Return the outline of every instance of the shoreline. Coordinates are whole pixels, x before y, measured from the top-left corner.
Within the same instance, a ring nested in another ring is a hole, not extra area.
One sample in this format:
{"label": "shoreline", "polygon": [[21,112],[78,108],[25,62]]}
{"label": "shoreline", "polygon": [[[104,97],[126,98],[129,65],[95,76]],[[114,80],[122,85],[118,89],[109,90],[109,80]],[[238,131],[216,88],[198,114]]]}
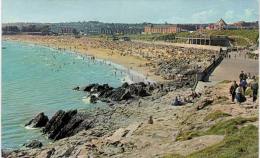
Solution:
{"label": "shoreline", "polygon": [[[130,55],[124,56],[120,56],[120,52],[113,53],[113,51],[112,50],[100,48],[87,48],[87,49],[76,47],[75,44],[63,45],[65,44],[60,43],[56,40],[61,40],[64,38],[62,37],[54,37],[50,36],[46,37],[51,39],[56,41],[56,43],[49,41],[46,39],[41,39],[45,37],[40,37],[36,36],[34,37],[30,36],[17,35],[13,36],[3,36],[3,40],[10,41],[22,42],[25,43],[34,44],[46,47],[55,49],[61,51],[68,51],[77,54],[85,55],[89,57],[93,56],[94,57],[99,60],[102,60],[106,62],[110,62],[114,64],[114,66],[118,67],[121,69],[126,71],[126,73],[133,82],[138,82],[143,80],[143,82],[148,82],[152,83],[157,82],[168,82],[160,76],[156,75],[152,72],[148,66],[144,66],[145,64],[149,62],[149,61],[140,57],[138,57]],[[33,38],[37,38],[34,41]],[[75,47],[72,50],[71,47]],[[113,55],[111,55],[111,51],[112,51]],[[69,37],[64,37],[67,38],[71,38]],[[68,40],[72,40],[74,39],[70,39]]]}
{"label": "shoreline", "polygon": [[[99,58],[96,58],[95,61],[104,63],[108,65],[113,67],[114,71],[114,72],[118,72],[117,71],[125,73],[126,76],[122,78],[121,82],[123,83],[126,82],[130,84],[133,83],[141,82],[148,83],[155,83],[157,82],[149,78],[148,77],[147,79],[145,75],[141,73],[136,71],[137,70],[130,69],[126,67],[123,65],[115,63],[111,61]],[[31,44],[35,46],[45,47],[46,48],[51,49],[62,52],[69,53],[74,54],[72,55],[77,55],[82,57],[83,56],[89,58],[94,57],[88,54],[89,53],[84,53],[84,54],[79,52],[65,49],[66,50],[60,50],[54,47],[50,47],[42,44],[36,43],[32,43],[23,41],[11,40],[7,39],[9,40],[4,40],[6,41],[19,42],[26,44]],[[87,59],[90,60],[92,59]]]}
{"label": "shoreline", "polygon": [[[148,82],[148,80],[146,80],[143,75],[133,70],[129,70],[129,72],[127,72],[127,68],[124,67],[124,66],[114,63],[110,61],[108,61],[101,59],[95,59],[95,61],[93,61],[97,64],[100,64],[105,62],[107,64],[105,65],[110,65],[111,69],[117,69],[117,74],[120,78],[120,86],[123,82],[122,79],[128,77],[130,82],[128,82],[129,84],[133,81],[130,81],[131,75],[134,79],[133,82],[138,82],[138,78],[140,80],[144,79]],[[55,48],[35,43],[31,43],[20,41],[10,41],[19,44],[19,43],[24,44],[29,46],[29,47],[44,48],[48,50],[57,51],[53,53],[62,53],[70,54],[75,57],[85,58],[90,62],[92,62],[90,58],[91,56],[86,55],[88,54],[83,54],[78,52],[67,50],[59,50]],[[124,71],[122,70],[126,71],[123,74],[123,76],[120,76],[120,72],[118,71]],[[9,148],[6,148],[4,149],[13,150],[13,148],[7,149]],[[5,41],[9,41],[11,40],[7,40]],[[149,81],[151,83],[153,81]],[[18,148],[20,148],[19,146]]]}

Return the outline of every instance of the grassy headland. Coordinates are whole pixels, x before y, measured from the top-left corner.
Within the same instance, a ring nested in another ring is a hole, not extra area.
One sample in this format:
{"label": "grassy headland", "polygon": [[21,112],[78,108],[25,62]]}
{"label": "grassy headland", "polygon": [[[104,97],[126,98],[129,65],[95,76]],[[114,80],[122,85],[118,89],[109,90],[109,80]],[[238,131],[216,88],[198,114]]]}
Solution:
{"label": "grassy headland", "polygon": [[259,31],[256,29],[249,30],[243,29],[240,30],[205,30],[201,32],[183,32],[168,34],[144,34],[132,35],[128,35],[131,39],[136,40],[155,41],[159,41],[178,42],[183,43],[187,42],[185,40],[175,39],[176,36],[185,36],[185,37],[189,36],[193,36],[202,34],[208,36],[215,36],[219,35],[224,36],[228,36],[228,37],[231,41],[231,43],[235,46],[243,46],[241,47],[253,45],[257,44],[257,41],[259,37]]}

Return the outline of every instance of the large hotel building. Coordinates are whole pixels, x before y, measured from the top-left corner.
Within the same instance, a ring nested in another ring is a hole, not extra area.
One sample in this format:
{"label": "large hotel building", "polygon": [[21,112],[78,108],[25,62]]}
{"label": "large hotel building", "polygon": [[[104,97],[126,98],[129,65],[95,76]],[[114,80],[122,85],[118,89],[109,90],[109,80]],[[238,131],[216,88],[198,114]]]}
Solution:
{"label": "large hotel building", "polygon": [[174,24],[152,24],[144,27],[144,32],[147,33],[176,33],[181,31],[181,29],[178,25]]}

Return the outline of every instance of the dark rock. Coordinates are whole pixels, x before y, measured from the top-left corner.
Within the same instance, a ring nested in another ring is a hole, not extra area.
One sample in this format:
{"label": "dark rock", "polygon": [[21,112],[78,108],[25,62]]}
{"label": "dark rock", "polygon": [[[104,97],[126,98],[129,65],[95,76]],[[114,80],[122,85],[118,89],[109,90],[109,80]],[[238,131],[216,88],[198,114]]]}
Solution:
{"label": "dark rock", "polygon": [[55,139],[56,135],[57,135],[61,132],[61,128],[62,128],[69,122],[73,115],[77,114],[77,110],[73,110],[66,112],[62,110],[59,110],[50,120],[46,125],[44,129],[43,130],[44,133],[48,133],[49,134],[49,138],[54,139]]}
{"label": "dark rock", "polygon": [[37,140],[33,140],[29,142],[24,144],[23,146],[27,147],[28,148],[38,148],[42,147],[43,144],[41,142]]}
{"label": "dark rock", "polygon": [[90,103],[97,103],[98,98],[94,95],[91,95],[90,98]]}
{"label": "dark rock", "polygon": [[98,85],[99,84],[90,84],[84,88],[83,91],[90,92],[92,88]]}
{"label": "dark rock", "polygon": [[123,83],[121,87],[124,88],[126,88],[130,85],[126,82],[124,83]]}
{"label": "dark rock", "polygon": [[93,94],[97,94],[98,95],[97,98],[93,96],[91,96],[91,98],[90,102],[94,103],[98,100],[100,100],[104,102],[116,101],[117,102],[127,100],[138,97],[143,97],[150,96],[150,92],[154,90],[154,88],[151,84],[147,85],[143,82],[139,82],[140,83],[129,84],[127,83],[123,83],[121,87],[115,88],[111,87],[107,84],[100,85],[98,84],[90,84],[84,88],[84,91],[88,92],[93,95]]}
{"label": "dark rock", "polygon": [[91,128],[93,124],[93,120],[89,120],[87,116],[86,115],[82,113],[78,113],[77,110],[71,110],[67,112],[60,110],[51,118],[51,119],[46,125],[42,132],[49,135],[47,136],[51,139],[57,140],[63,138],[70,136],[71,136],[82,130]]}
{"label": "dark rock", "polygon": [[49,120],[47,116],[42,112],[43,113],[39,113],[36,117],[31,120],[26,124],[24,125],[26,126],[30,126],[34,128],[39,127],[44,127],[47,123]]}
{"label": "dark rock", "polygon": [[153,118],[154,117],[150,116],[148,122],[148,124],[153,124]]}
{"label": "dark rock", "polygon": [[78,91],[80,90],[80,87],[78,86],[72,89]]}
{"label": "dark rock", "polygon": [[131,96],[130,91],[120,87],[120,88],[115,89],[109,97],[112,101],[118,101],[127,100],[133,97]]}

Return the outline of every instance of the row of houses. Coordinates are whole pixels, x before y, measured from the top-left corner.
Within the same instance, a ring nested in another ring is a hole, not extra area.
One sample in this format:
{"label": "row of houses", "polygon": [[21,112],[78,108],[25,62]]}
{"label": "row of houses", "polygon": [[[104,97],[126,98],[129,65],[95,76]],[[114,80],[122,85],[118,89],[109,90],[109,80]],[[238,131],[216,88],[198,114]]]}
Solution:
{"label": "row of houses", "polygon": [[2,27],[3,34],[14,34],[20,32],[43,32],[44,34],[48,34],[48,32],[59,34],[68,34],[95,35],[104,34],[108,35],[125,34],[139,34],[143,33],[148,34],[159,33],[166,34],[182,32],[201,30],[219,30],[226,29],[224,30],[239,29],[255,29],[259,28],[258,22],[246,22],[242,21],[231,24],[227,24],[223,19],[221,19],[215,23],[207,24],[160,24],[143,23],[141,24],[120,24],[108,23],[94,22],[96,21],[91,22],[87,22],[79,23],[81,22],[69,23],[62,23],[43,25],[36,25],[38,24],[30,25],[26,25],[24,24],[20,26],[10,25],[6,25]]}
{"label": "row of houses", "polygon": [[227,30],[244,29],[258,29],[259,27],[258,21],[254,22],[249,22],[241,21],[230,24],[228,24],[222,19],[221,19],[214,24],[210,24],[206,27],[205,28],[201,28],[201,29],[214,30]]}
{"label": "row of houses", "polygon": [[174,33],[190,31],[203,30],[225,30],[244,29],[258,29],[259,27],[258,21],[254,22],[248,22],[240,21],[232,24],[228,24],[222,19],[221,19],[215,23],[207,24],[151,24],[144,27],[144,33],[150,34],[155,33]]}

